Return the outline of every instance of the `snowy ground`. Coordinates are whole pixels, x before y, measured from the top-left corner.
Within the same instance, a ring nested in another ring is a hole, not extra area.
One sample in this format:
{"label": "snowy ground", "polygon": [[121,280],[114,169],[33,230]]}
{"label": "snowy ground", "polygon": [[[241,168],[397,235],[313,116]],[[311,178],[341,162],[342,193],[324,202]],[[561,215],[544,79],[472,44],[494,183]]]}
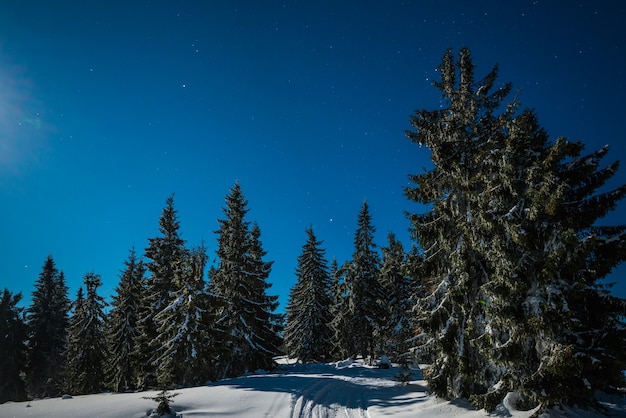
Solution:
{"label": "snowy ground", "polygon": [[[385,370],[367,367],[360,362],[341,362],[336,364],[286,365],[277,372],[226,380],[202,387],[176,390],[173,407],[179,416],[185,417],[290,418],[322,418],[339,417],[352,418],[403,417],[420,418],[430,417],[463,418],[486,417],[488,413],[474,410],[465,402],[460,401],[446,402],[429,395],[424,380],[416,380],[405,386],[399,385],[393,378],[399,369]],[[17,403],[10,402],[0,405],[0,417],[42,417],[85,418],[89,417],[114,418],[137,418],[150,416],[156,403],[143,397],[155,396],[156,392],[140,392],[142,393],[103,394],[39,400]],[[535,411],[516,411],[506,400],[491,416],[528,418]],[[606,403],[616,416],[626,416],[626,403],[624,399],[615,399]],[[554,414],[563,417],[586,417],[595,415],[580,411],[567,410]],[[418,370],[415,378],[420,378]]]}

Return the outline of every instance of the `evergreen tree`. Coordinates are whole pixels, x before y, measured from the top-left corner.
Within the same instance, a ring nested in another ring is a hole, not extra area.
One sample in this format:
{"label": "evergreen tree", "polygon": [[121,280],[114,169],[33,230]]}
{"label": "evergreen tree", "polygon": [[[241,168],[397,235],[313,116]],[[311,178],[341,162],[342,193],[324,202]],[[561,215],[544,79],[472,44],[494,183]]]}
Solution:
{"label": "evergreen tree", "polygon": [[214,319],[211,311],[203,277],[207,259],[205,247],[201,246],[188,254],[184,259],[180,260],[181,266],[176,268],[177,274],[176,279],[179,289],[173,294],[174,298],[170,305],[158,314],[155,318],[159,326],[159,340],[164,341],[164,345],[158,350],[156,362],[159,385],[163,387],[196,385],[205,383],[210,379],[213,353],[212,348],[216,342],[213,337],[212,327]]}
{"label": "evergreen tree", "polygon": [[86,296],[83,296],[82,286],[78,292],[73,313],[68,331],[68,348],[65,354],[65,364],[66,370],[65,375],[67,379],[66,388],[68,392],[78,394],[100,393],[105,381],[105,373],[104,369],[107,356],[106,345],[106,337],[104,329],[104,310],[106,303],[102,297],[97,294],[97,289],[102,283],[99,274],[89,273],[84,276],[84,283],[86,290]]}
{"label": "evergreen tree", "polygon": [[339,267],[336,259],[333,259],[330,266],[331,286],[331,318],[330,327],[332,331],[332,350],[333,358],[338,360],[345,359],[353,355],[357,351],[354,345],[355,339],[353,335],[354,329],[351,325],[351,313],[348,301],[348,290],[344,275],[344,269]]}
{"label": "evergreen tree", "polygon": [[136,255],[134,248],[132,248],[127,259],[124,263],[125,267],[121,275],[119,284],[115,290],[116,294],[111,303],[112,308],[106,322],[110,357],[107,374],[111,380],[111,387],[116,391],[126,391],[138,388],[138,377],[141,365],[138,348],[139,331],[138,326],[140,309],[142,300],[145,269],[142,262]]}
{"label": "evergreen tree", "polygon": [[9,401],[20,401],[25,400],[27,396],[25,383],[21,375],[26,371],[26,350],[27,330],[23,315],[23,309],[17,306],[22,297],[21,293],[14,295],[6,289],[4,289],[0,303],[0,377],[0,404]]}
{"label": "evergreen tree", "polygon": [[156,376],[156,369],[153,365],[154,355],[152,348],[151,343],[157,334],[157,325],[154,319],[154,314],[152,310],[148,296],[150,277],[144,276],[140,283],[138,297],[138,320],[136,325],[138,332],[137,338],[135,342],[135,349],[134,356],[138,362],[137,371],[137,385],[138,389],[156,388],[158,384]]}
{"label": "evergreen tree", "polygon": [[277,306],[277,297],[267,295],[266,290],[271,286],[267,281],[273,263],[263,261],[266,252],[261,247],[259,227],[255,225],[251,231],[249,222],[245,220],[247,202],[237,182],[226,197],[226,206],[223,210],[226,218],[219,221],[217,256],[219,260],[219,266],[211,271],[211,291],[219,300],[221,305],[218,309],[218,324],[224,331],[225,339],[221,358],[219,359],[222,376],[235,376],[259,369],[266,369],[274,366],[273,358],[278,352],[280,341],[276,317],[273,313]]}
{"label": "evergreen tree", "polygon": [[63,371],[65,379],[65,385],[64,389],[72,393],[80,393],[78,386],[78,377],[79,373],[76,362],[81,354],[82,344],[78,335],[80,331],[79,329],[79,323],[83,323],[86,316],[86,305],[84,291],[83,287],[79,287],[75,299],[71,304],[72,314],[70,321],[67,338],[66,350],[63,354]]}
{"label": "evergreen tree", "polygon": [[506,128],[503,147],[491,153],[489,163],[498,174],[498,195],[485,202],[491,216],[485,222],[492,246],[487,253],[494,272],[489,284],[485,289],[487,312],[491,320],[488,334],[481,347],[487,357],[495,360],[505,372],[497,376],[498,380],[488,394],[478,398],[487,408],[492,407],[510,390],[516,390],[532,401],[547,406],[561,403],[578,404],[589,403],[596,390],[610,391],[623,385],[624,351],[625,334],[623,320],[626,303],[612,296],[598,281],[626,256],[624,227],[595,226],[596,221],[607,213],[626,192],[626,186],[603,193],[596,192],[617,170],[617,163],[599,169],[600,161],[609,152],[606,147],[589,155],[580,155],[584,145],[560,138],[552,144],[533,112],[527,110],[518,115],[508,112],[502,120]]}
{"label": "evergreen tree", "polygon": [[624,301],[612,296],[599,286],[599,280],[626,257],[626,228],[594,226],[626,194],[626,186],[602,194],[595,193],[617,170],[616,164],[600,170],[599,163],[606,149],[581,158],[582,145],[561,139],[551,144],[532,111],[519,112],[515,101],[496,114],[510,88],[509,83],[492,93],[497,75],[497,67],[476,84],[469,50],[462,49],[456,65],[449,50],[440,66],[442,81],[437,84],[449,106],[435,111],[418,111],[412,121],[417,132],[407,132],[408,137],[432,150],[433,170],[411,177],[418,187],[406,189],[409,199],[433,206],[430,213],[411,216],[415,235],[425,252],[424,271],[430,279],[430,294],[420,300],[420,326],[435,357],[426,376],[433,391],[443,397],[468,397],[477,405],[492,410],[508,391],[519,391],[531,401],[545,404],[589,402],[594,390],[622,384],[624,364]]}
{"label": "evergreen tree", "polygon": [[69,323],[69,301],[63,273],[57,270],[52,256],[49,255],[35,284],[35,290],[32,294],[32,302],[26,313],[26,320],[28,327],[28,369],[27,384],[29,393],[32,397],[55,396],[61,393],[63,383],[61,378],[62,354],[65,349],[67,327]]}
{"label": "evergreen tree", "polygon": [[267,369],[272,368],[275,364],[269,353],[273,353],[272,357],[282,353],[280,348],[283,344],[283,337],[285,316],[275,312],[279,304],[277,295],[267,295],[271,285],[268,281],[274,261],[264,261],[267,253],[263,248],[261,240],[261,231],[259,226],[255,221],[250,231],[249,242],[249,264],[248,275],[256,289],[254,293],[257,297],[257,304],[259,308],[255,316],[256,323],[254,332],[258,340],[257,347],[266,353],[257,353],[254,363],[260,364],[260,368]]}
{"label": "evergreen tree", "polygon": [[372,224],[368,204],[364,200],[357,222],[358,227],[354,239],[354,252],[351,260],[345,264],[343,269],[346,288],[346,308],[344,313],[347,325],[351,328],[351,341],[348,347],[351,351],[351,355],[355,356],[360,354],[365,358],[375,355],[378,347],[375,340],[376,334],[380,327],[380,320],[383,314],[380,301],[383,297],[382,290],[379,279],[380,258],[373,240],[375,228]]}
{"label": "evergreen tree", "polygon": [[382,248],[383,259],[380,274],[381,285],[383,289],[384,297],[381,301],[384,309],[384,315],[382,319],[383,325],[381,329],[382,349],[392,361],[397,362],[403,354],[408,353],[410,347],[409,342],[413,335],[414,327],[411,311],[414,303],[411,298],[417,291],[411,272],[415,270],[415,266],[411,264],[411,256],[406,254],[401,243],[393,233],[388,233],[388,246]]}
{"label": "evergreen tree", "polygon": [[317,240],[312,227],[306,228],[307,240],[298,259],[296,271],[297,280],[295,286],[291,289],[289,301],[286,309],[287,319],[284,338],[287,354],[303,362],[316,361],[329,361],[332,345],[332,331],[329,325],[332,319],[331,312],[331,281],[325,257],[325,252],[321,247],[322,242]]}
{"label": "evergreen tree", "polygon": [[159,325],[154,318],[171,303],[174,298],[173,294],[180,289],[175,279],[183,274],[179,269],[183,267],[180,261],[187,257],[187,252],[184,241],[179,234],[180,225],[174,203],[173,195],[166,200],[166,205],[162,212],[159,229],[161,236],[149,239],[149,245],[145,252],[145,256],[149,261],[145,263],[149,274],[146,280],[145,298],[141,315],[140,326],[142,337],[140,344],[140,350],[143,360],[141,384],[144,388],[153,387],[157,384],[155,367],[156,353],[165,343],[159,336],[158,330]]}
{"label": "evergreen tree", "polygon": [[477,350],[475,343],[485,330],[485,317],[482,287],[490,278],[484,254],[484,241],[475,228],[477,216],[477,199],[485,189],[478,179],[483,169],[480,158],[490,144],[490,135],[493,131],[493,112],[510,89],[509,84],[492,93],[497,67],[476,88],[469,50],[462,48],[458,65],[454,63],[451,50],[445,54],[440,68],[441,82],[435,83],[449,106],[435,111],[421,110],[412,117],[412,124],[417,132],[407,132],[407,136],[415,142],[425,145],[431,150],[434,168],[422,174],[410,177],[417,187],[405,189],[408,199],[432,206],[432,210],[424,214],[412,215],[413,232],[425,254],[424,270],[431,293],[420,300],[418,323],[425,338],[420,347],[422,355],[433,354],[432,363],[425,375],[432,390],[439,396],[447,398],[468,397],[475,393],[485,393],[485,375],[493,372],[489,362]]}

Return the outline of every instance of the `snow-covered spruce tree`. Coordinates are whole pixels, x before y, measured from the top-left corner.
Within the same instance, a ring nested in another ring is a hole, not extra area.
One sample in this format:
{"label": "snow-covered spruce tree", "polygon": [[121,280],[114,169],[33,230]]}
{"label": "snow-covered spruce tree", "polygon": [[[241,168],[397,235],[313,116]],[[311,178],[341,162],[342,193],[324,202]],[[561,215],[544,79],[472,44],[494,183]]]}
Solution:
{"label": "snow-covered spruce tree", "polygon": [[[603,284],[603,279],[618,265],[626,260],[626,225],[612,226],[601,225],[599,221],[616,208],[617,202],[626,196],[626,183],[614,190],[599,192],[605,182],[617,174],[618,162],[600,169],[600,162],[609,150],[607,146],[589,155],[579,155],[584,146],[579,142],[571,144],[572,152],[558,167],[558,177],[567,184],[557,215],[566,219],[558,225],[563,229],[563,248],[556,249],[551,253],[550,262],[560,267],[559,272],[551,279],[560,285],[566,304],[574,313],[566,315],[568,327],[560,343],[570,349],[571,355],[565,368],[555,368],[543,382],[539,379],[531,380],[535,387],[563,377],[565,381],[549,392],[548,400],[560,399],[571,404],[584,402],[594,395],[595,390],[609,392],[626,385],[622,371],[626,369],[626,300],[611,295],[609,291],[610,285]],[[542,289],[544,300],[549,304],[552,288],[549,284]],[[553,329],[558,332],[563,330],[556,319]],[[550,344],[551,340],[540,340],[545,347]]]}
{"label": "snow-covered spruce tree", "polygon": [[138,325],[140,309],[142,301],[145,270],[143,263],[136,255],[134,248],[132,248],[127,259],[123,262],[125,267],[121,274],[120,280],[111,304],[112,308],[107,317],[106,326],[110,358],[107,364],[108,368],[107,373],[111,388],[116,391],[124,391],[137,389],[139,372],[141,368],[138,349],[139,330]]}
{"label": "snow-covered spruce tree", "polygon": [[154,317],[159,325],[159,340],[164,341],[163,346],[158,349],[155,362],[160,387],[190,386],[204,384],[210,379],[213,354],[212,348],[216,343],[213,337],[213,313],[210,309],[209,302],[209,297],[206,292],[205,282],[203,278],[207,259],[204,245],[190,251],[186,257],[176,262],[181,264],[176,270],[175,280],[178,284],[178,289],[173,295],[173,299],[169,306]]}
{"label": "snow-covered spruce tree", "polygon": [[106,303],[102,297],[96,293],[102,282],[100,276],[93,273],[88,273],[83,277],[87,295],[83,296],[82,286],[78,292],[68,331],[67,351],[65,353],[65,364],[66,390],[74,394],[81,394],[100,393],[105,383],[105,363],[107,356],[106,334],[104,328],[104,310]]}
{"label": "snow-covered spruce tree", "polygon": [[364,201],[357,219],[357,229],[354,240],[354,252],[351,260],[345,263],[343,269],[346,292],[344,304],[346,304],[344,312],[347,327],[351,328],[349,348],[353,351],[349,354],[355,356],[360,355],[366,358],[376,355],[377,344],[376,335],[381,325],[380,320],[384,314],[380,301],[383,297],[382,290],[379,279],[380,258],[373,240],[375,230],[369,211],[368,203]]}
{"label": "snow-covered spruce tree", "polygon": [[259,309],[256,319],[258,322],[258,329],[255,333],[259,341],[258,347],[266,351],[266,355],[257,355],[255,361],[266,365],[261,367],[265,369],[271,368],[275,365],[274,361],[269,359],[268,355],[271,351],[274,356],[282,353],[283,340],[282,335],[284,331],[285,315],[274,313],[279,306],[278,295],[268,295],[267,293],[272,285],[267,281],[271,272],[273,261],[268,262],[264,261],[267,253],[263,248],[261,240],[261,231],[258,223],[253,222],[250,232],[250,241],[248,264],[249,275],[256,289],[255,294],[260,295],[258,300],[263,309]]}
{"label": "snow-covered spruce tree", "polygon": [[[519,104],[512,102],[498,115],[493,114],[511,88],[507,87],[491,93],[497,73],[493,71],[480,83],[473,83],[473,67],[468,50],[462,49],[459,63],[454,65],[450,51],[444,57],[440,87],[449,103],[449,109],[419,112],[413,121],[417,131],[408,136],[432,149],[435,170],[413,178],[419,187],[407,190],[409,198],[434,205],[431,213],[412,217],[420,243],[426,250],[426,264],[433,279],[432,293],[421,301],[427,309],[423,309],[420,324],[434,349],[435,360],[427,375],[430,384],[439,395],[469,397],[475,405],[489,409],[495,407],[507,391],[518,391],[530,401],[548,406],[560,403],[587,403],[595,390],[623,384],[624,363],[624,301],[613,297],[598,284],[625,257],[625,228],[593,226],[625,195],[626,187],[599,195],[595,192],[617,171],[616,163],[599,170],[599,161],[606,153],[606,149],[581,157],[582,145],[561,139],[551,144],[532,111],[517,112]],[[454,263],[446,268],[445,259],[456,261],[465,249],[465,266]],[[442,245],[455,228],[457,241]],[[448,232],[436,239],[437,227]],[[455,80],[457,69],[461,77],[457,87]],[[463,196],[464,205],[458,206],[458,196]],[[469,282],[460,280],[464,277],[474,278]]]}
{"label": "snow-covered spruce tree", "polygon": [[248,211],[247,202],[237,182],[226,197],[226,207],[222,210],[227,218],[219,220],[217,257],[219,265],[210,271],[210,287],[212,294],[218,298],[217,325],[224,330],[224,339],[218,366],[220,370],[220,376],[236,376],[259,369],[267,369],[274,367],[273,356],[278,354],[280,343],[276,318],[273,312],[277,306],[277,296],[267,296],[266,292],[270,285],[267,281],[273,263],[262,261],[265,254],[259,239],[260,234],[258,226],[250,229],[250,223],[244,219]]}
{"label": "snow-covered spruce tree", "polygon": [[26,313],[26,320],[28,327],[28,347],[27,386],[30,397],[56,396],[61,394],[63,383],[61,376],[62,362],[62,354],[65,349],[67,328],[69,324],[69,315],[70,303],[63,273],[57,270],[52,256],[49,255],[35,284],[35,290],[32,294],[32,302]]}
{"label": "snow-covered spruce tree", "polygon": [[0,404],[9,401],[22,401],[27,398],[26,387],[22,375],[26,369],[26,352],[27,328],[23,316],[23,308],[17,307],[23,294],[19,293],[14,295],[7,289],[4,289],[0,302],[0,377]]}
{"label": "snow-covered spruce tree", "polygon": [[285,346],[288,355],[303,362],[318,361],[329,361],[332,345],[332,331],[330,327],[331,317],[331,282],[324,250],[321,246],[322,242],[317,240],[312,227],[306,228],[307,240],[298,259],[296,271],[297,281],[290,293],[289,302],[286,309],[287,319],[284,335]]}
{"label": "snow-covered spruce tree", "polygon": [[502,148],[493,151],[485,161],[496,174],[487,181],[491,189],[499,191],[484,202],[486,233],[491,234],[492,249],[487,253],[493,269],[491,281],[485,288],[487,311],[490,318],[490,326],[481,346],[486,356],[495,360],[504,372],[489,393],[478,399],[487,407],[495,406],[508,390],[518,391],[530,401],[548,406],[557,404],[590,404],[596,390],[610,391],[624,384],[622,372],[626,362],[624,322],[625,302],[612,296],[598,281],[626,256],[626,236],[624,227],[597,226],[597,221],[612,209],[626,192],[626,185],[604,193],[596,192],[616,173],[617,163],[600,169],[600,160],[609,152],[606,147],[588,155],[581,155],[583,145],[560,138],[552,144],[530,110],[517,115],[507,114]]}
{"label": "snow-covered spruce tree", "polygon": [[404,188],[409,200],[432,206],[432,210],[426,213],[409,215],[413,225],[413,233],[424,253],[423,272],[430,293],[418,302],[418,325],[422,332],[418,352],[432,357],[432,363],[425,374],[431,388],[437,395],[446,398],[469,397],[475,393],[486,393],[489,376],[495,372],[490,361],[477,349],[477,338],[484,334],[486,324],[483,287],[489,280],[489,267],[484,253],[488,244],[480,233],[477,213],[479,196],[486,191],[481,177],[485,168],[481,160],[491,145],[491,134],[497,131],[497,116],[492,115],[510,89],[510,85],[506,85],[492,93],[497,72],[497,66],[479,83],[475,82],[469,49],[460,50],[460,61],[455,65],[451,50],[446,53],[439,68],[442,80],[434,84],[440,90],[448,106],[437,110],[420,110],[410,119],[415,131],[405,133],[411,140],[429,148],[434,168],[421,174],[409,176],[416,186]]}
{"label": "snow-covered spruce tree", "polygon": [[66,345],[66,350],[63,354],[63,375],[65,379],[64,390],[75,393],[79,393],[77,389],[77,384],[72,380],[78,378],[78,371],[76,362],[80,354],[81,346],[77,336],[73,335],[71,331],[76,331],[78,334],[78,329],[71,330],[73,326],[78,327],[78,322],[83,320],[86,316],[85,311],[86,307],[84,291],[83,287],[79,287],[75,299],[71,304],[72,315],[70,319],[70,323],[67,337],[68,341]]}
{"label": "snow-covered spruce tree", "polygon": [[180,225],[174,203],[174,198],[172,194],[167,200],[159,221],[159,228],[160,236],[153,238],[149,238],[149,245],[145,251],[145,256],[148,260],[145,264],[149,274],[146,278],[145,293],[140,320],[141,337],[139,348],[143,365],[140,379],[142,388],[153,387],[157,384],[155,366],[156,354],[159,348],[164,345],[165,341],[159,338],[158,330],[159,326],[154,317],[165,309],[173,301],[173,293],[179,290],[175,278],[181,276],[181,272],[176,270],[183,266],[179,261],[187,257],[187,250],[185,244],[179,233]]}
{"label": "snow-covered spruce tree", "polygon": [[346,301],[347,291],[343,275],[343,270],[339,268],[336,258],[332,259],[330,267],[331,287],[331,309],[330,307],[331,317],[330,328],[332,332],[332,358],[336,360],[341,360],[346,358],[356,351],[350,345],[354,340],[351,336],[352,329],[348,325],[349,314],[348,305]]}
{"label": "snow-covered spruce tree", "polygon": [[380,271],[380,280],[384,296],[381,302],[384,309],[383,324],[380,331],[381,343],[381,350],[394,362],[399,362],[401,356],[407,354],[410,348],[410,341],[414,333],[414,320],[412,310],[414,303],[412,296],[416,294],[418,290],[412,273],[418,269],[412,264],[413,260],[412,255],[405,252],[401,242],[397,240],[395,234],[388,233],[388,246],[382,248],[383,259]]}

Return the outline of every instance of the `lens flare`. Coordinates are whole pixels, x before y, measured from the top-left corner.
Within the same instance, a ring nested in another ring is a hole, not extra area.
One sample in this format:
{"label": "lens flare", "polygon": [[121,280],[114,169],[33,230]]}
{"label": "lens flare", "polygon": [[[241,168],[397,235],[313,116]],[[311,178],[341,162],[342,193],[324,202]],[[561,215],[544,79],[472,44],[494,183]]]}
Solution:
{"label": "lens flare", "polygon": [[23,175],[26,170],[38,161],[44,137],[42,128],[43,123],[32,95],[32,84],[26,76],[24,71],[19,68],[0,64],[0,179],[4,182],[8,179]]}

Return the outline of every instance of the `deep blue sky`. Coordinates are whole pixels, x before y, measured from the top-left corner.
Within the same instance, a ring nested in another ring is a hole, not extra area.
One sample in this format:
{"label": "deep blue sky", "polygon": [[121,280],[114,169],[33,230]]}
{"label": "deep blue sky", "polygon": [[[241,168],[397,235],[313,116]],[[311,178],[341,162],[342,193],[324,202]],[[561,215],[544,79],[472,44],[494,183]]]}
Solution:
{"label": "deep blue sky", "polygon": [[[274,260],[271,294],[280,294],[281,310],[295,281],[294,269],[310,223],[324,244],[328,258],[343,262],[351,256],[357,215],[364,199],[370,204],[379,246],[385,244],[388,230],[394,232],[410,247],[404,210],[419,210],[402,196],[408,173],[419,173],[429,165],[429,151],[410,142],[403,133],[415,108],[438,108],[440,96],[431,83],[439,78],[436,69],[446,48],[471,47],[479,78],[499,62],[501,82],[512,81],[524,106],[536,108],[541,122],[551,135],[585,141],[589,152],[609,143],[612,149],[605,161],[626,160],[625,5],[622,1],[339,1],[53,1],[3,0],[0,5],[0,285],[29,298],[48,253],[66,274],[72,299],[85,273],[93,271],[103,276],[102,296],[111,297],[130,247],[142,253],[149,237],[158,236],[158,221],[167,197],[174,192],[183,236],[192,247],[204,240],[213,261],[219,219],[226,195],[237,179],[249,201],[249,220],[259,222],[268,260]],[[626,221],[624,201],[606,222],[622,225]],[[625,270],[622,266],[611,279],[621,281]],[[626,285],[619,284],[615,292],[626,297]],[[624,166],[612,185],[624,181]]]}

